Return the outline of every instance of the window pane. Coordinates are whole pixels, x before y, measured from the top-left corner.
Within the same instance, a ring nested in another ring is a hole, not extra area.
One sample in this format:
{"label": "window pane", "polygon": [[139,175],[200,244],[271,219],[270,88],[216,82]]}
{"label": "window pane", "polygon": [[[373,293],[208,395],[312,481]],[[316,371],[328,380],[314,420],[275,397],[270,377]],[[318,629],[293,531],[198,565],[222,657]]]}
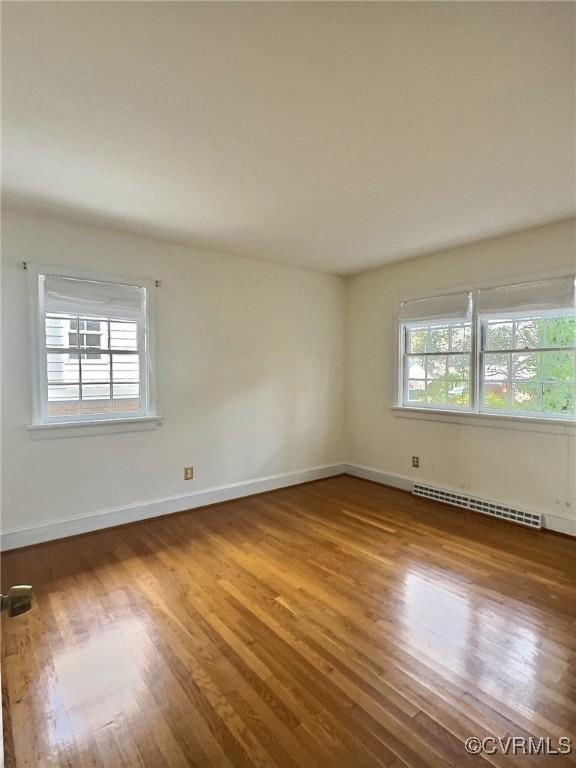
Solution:
{"label": "window pane", "polygon": [[514,379],[523,379],[530,380],[537,379],[539,375],[540,365],[540,357],[539,353],[524,354],[514,353],[512,356],[512,366],[511,377]]}
{"label": "window pane", "polygon": [[101,339],[100,334],[80,334],[82,347],[101,347]]}
{"label": "window pane", "polygon": [[489,350],[510,349],[513,347],[513,322],[492,321],[494,322],[488,322],[486,329],[486,344],[485,348]]}
{"label": "window pane", "polygon": [[139,354],[124,354],[122,355],[112,355],[113,363],[113,382],[139,382]]}
{"label": "window pane", "polygon": [[66,353],[62,354],[52,353],[47,353],[47,379],[49,384],[69,383],[74,384],[79,382],[79,368],[78,359],[70,356]]}
{"label": "window pane", "polygon": [[426,351],[427,341],[427,328],[413,328],[408,330],[408,353],[418,353]]}
{"label": "window pane", "polygon": [[110,322],[110,345],[111,349],[122,350],[130,350],[137,351],[138,347],[138,324],[134,322]]}
{"label": "window pane", "polygon": [[545,346],[564,347],[576,347],[576,318],[572,316],[567,317],[549,318],[545,319],[545,327],[544,334],[546,343]]}
{"label": "window pane", "polygon": [[557,381],[570,382],[574,380],[575,376],[575,356],[573,352],[569,351],[551,351],[540,353],[541,359],[541,379],[544,381]]}
{"label": "window pane", "polygon": [[470,324],[459,326],[451,326],[451,350],[455,352],[469,352],[471,349],[471,328]]}
{"label": "window pane", "polygon": [[408,401],[424,401],[425,395],[425,382],[421,380],[408,380]]}
{"label": "window pane", "polygon": [[510,357],[508,353],[492,353],[484,355],[484,378],[488,380],[498,380],[507,379],[509,375],[509,361]]}
{"label": "window pane", "polygon": [[86,319],[81,317],[79,321],[79,329],[78,326],[78,319],[73,317],[70,321],[70,331],[76,331],[80,330],[81,333],[92,332],[97,332],[99,333],[103,331],[106,324],[104,321]]}
{"label": "window pane", "polygon": [[552,384],[543,384],[543,406],[542,410],[546,413],[560,415],[564,414],[569,415],[574,414],[575,394],[575,388],[573,383],[556,383]]}
{"label": "window pane", "polygon": [[83,383],[109,383],[110,379],[110,354],[103,354],[92,357],[83,357],[81,362],[82,376]]}
{"label": "window pane", "polygon": [[488,409],[507,409],[509,406],[508,400],[509,386],[507,382],[489,382],[484,385],[484,399],[483,406]]}
{"label": "window pane", "polygon": [[447,364],[447,357],[443,355],[431,356],[426,358],[427,377],[430,379],[446,378]]}
{"label": "window pane", "polygon": [[450,355],[448,358],[448,377],[453,380],[469,381],[470,375],[470,356],[465,354],[459,355]]}
{"label": "window pane", "polygon": [[417,356],[408,358],[408,375],[410,379],[425,379],[425,358],[421,356]]}
{"label": "window pane", "polygon": [[447,398],[449,404],[453,406],[457,405],[465,407],[470,407],[470,387],[468,381],[458,381],[447,382],[448,387]]}
{"label": "window pane", "polygon": [[448,390],[451,386],[449,382],[437,380],[439,381],[428,381],[426,388],[426,402],[431,404],[446,405],[447,397]]}
{"label": "window pane", "polygon": [[110,384],[82,384],[82,414],[99,414],[112,412],[112,403],[110,397]]}
{"label": "window pane", "polygon": [[71,320],[59,318],[54,318],[47,316],[45,320],[46,347],[51,348],[65,348],[69,346],[76,347],[78,343],[77,334],[69,331]]}
{"label": "window pane", "polygon": [[485,350],[509,349],[538,349],[546,347],[576,347],[576,319],[572,314],[556,317],[528,317],[512,320],[505,320],[489,321],[486,326]]}
{"label": "window pane", "polygon": [[515,340],[514,348],[521,349],[530,348],[535,349],[544,346],[543,341],[543,332],[544,324],[542,319],[538,318],[533,318],[529,319],[516,321]]}
{"label": "window pane", "polygon": [[[98,339],[95,344],[102,349],[106,350],[110,348],[109,339],[109,332],[108,321],[97,321],[98,329]],[[90,331],[90,328],[86,329]]]}
{"label": "window pane", "polygon": [[47,410],[48,416],[74,416],[80,414],[79,385],[58,385],[50,384],[48,387],[48,405]]}
{"label": "window pane", "polygon": [[[80,322],[80,331],[78,335],[78,345],[83,349],[107,349],[108,345],[108,339],[107,322],[103,321],[82,319],[81,317]],[[91,356],[93,359],[95,355],[92,351],[82,357]]]}
{"label": "window pane", "polygon": [[449,326],[442,326],[438,327],[430,327],[430,347],[428,351],[433,352],[444,352],[449,350],[450,338],[450,331]]}
{"label": "window pane", "polygon": [[138,412],[140,410],[139,389],[139,384],[113,384],[114,401],[113,406],[115,412],[130,413]]}
{"label": "window pane", "polygon": [[536,383],[514,383],[512,391],[512,408],[516,411],[540,411],[540,385]]}

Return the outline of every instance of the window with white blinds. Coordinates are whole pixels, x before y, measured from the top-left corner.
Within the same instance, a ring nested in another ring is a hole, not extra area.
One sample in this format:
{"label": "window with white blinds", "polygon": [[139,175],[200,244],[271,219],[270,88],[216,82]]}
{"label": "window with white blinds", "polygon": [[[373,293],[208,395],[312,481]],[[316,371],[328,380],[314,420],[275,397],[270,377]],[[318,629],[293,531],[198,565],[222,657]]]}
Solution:
{"label": "window with white blinds", "polygon": [[40,424],[97,421],[137,418],[155,415],[151,387],[151,322],[149,286],[144,282],[136,284],[103,278],[36,270],[33,276],[37,339],[37,379],[34,422]]}
{"label": "window with white blinds", "polygon": [[400,315],[402,326],[403,364],[403,404],[423,407],[460,409],[471,407],[472,346],[471,311],[471,292],[464,292],[402,303]]}
{"label": "window with white blinds", "polygon": [[478,402],[480,410],[487,413],[502,413],[549,418],[574,419],[576,392],[576,321],[574,303],[574,279],[570,277],[553,279],[480,290],[477,295],[477,304],[479,344],[479,371]]}
{"label": "window with white blinds", "polygon": [[495,287],[402,302],[400,310],[400,348],[399,405],[403,407],[529,417],[554,420],[574,420],[576,411],[576,325],[574,276],[567,276],[547,280]]}

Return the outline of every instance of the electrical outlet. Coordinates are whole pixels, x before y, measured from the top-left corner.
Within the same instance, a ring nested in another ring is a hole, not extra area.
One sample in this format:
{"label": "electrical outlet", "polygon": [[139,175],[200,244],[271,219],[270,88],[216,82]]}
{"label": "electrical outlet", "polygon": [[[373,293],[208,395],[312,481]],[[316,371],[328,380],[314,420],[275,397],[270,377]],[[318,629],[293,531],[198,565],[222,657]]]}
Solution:
{"label": "electrical outlet", "polygon": [[184,479],[187,480],[192,480],[194,476],[194,469],[191,465],[190,467],[185,467],[184,470]]}
{"label": "electrical outlet", "polygon": [[419,463],[419,456],[412,456],[412,467],[417,468],[419,468],[420,464]]}

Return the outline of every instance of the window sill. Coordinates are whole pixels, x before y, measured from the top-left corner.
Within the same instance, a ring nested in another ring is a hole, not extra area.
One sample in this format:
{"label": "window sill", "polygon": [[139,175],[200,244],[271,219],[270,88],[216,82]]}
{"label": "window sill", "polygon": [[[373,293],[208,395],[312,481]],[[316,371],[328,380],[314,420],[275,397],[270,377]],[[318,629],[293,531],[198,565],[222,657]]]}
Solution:
{"label": "window sill", "polygon": [[406,406],[392,406],[395,417],[414,418],[431,421],[452,423],[471,426],[476,426],[550,433],[571,434],[576,434],[576,421],[561,419],[545,419],[533,417],[504,414],[494,414],[471,412],[457,412],[452,410],[428,409]]}
{"label": "window sill", "polygon": [[126,432],[144,431],[157,428],[162,422],[162,416],[142,416],[104,420],[58,422],[26,425],[26,429],[30,431],[32,439],[42,439],[78,437]]}

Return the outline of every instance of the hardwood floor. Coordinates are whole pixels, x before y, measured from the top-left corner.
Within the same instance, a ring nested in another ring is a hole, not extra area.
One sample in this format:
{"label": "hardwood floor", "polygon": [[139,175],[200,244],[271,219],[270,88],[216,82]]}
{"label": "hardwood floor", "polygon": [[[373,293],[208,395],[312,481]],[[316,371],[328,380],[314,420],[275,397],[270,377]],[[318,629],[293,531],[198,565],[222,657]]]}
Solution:
{"label": "hardwood floor", "polygon": [[[354,478],[342,476],[186,513],[4,554],[3,584],[31,581],[36,587],[36,607],[23,617],[3,620],[3,694],[9,708],[5,735],[8,766],[204,767],[258,766],[344,768],[476,766],[576,766],[576,541],[487,519]],[[468,736],[528,736],[573,737],[573,756],[468,755],[463,744]]]}

